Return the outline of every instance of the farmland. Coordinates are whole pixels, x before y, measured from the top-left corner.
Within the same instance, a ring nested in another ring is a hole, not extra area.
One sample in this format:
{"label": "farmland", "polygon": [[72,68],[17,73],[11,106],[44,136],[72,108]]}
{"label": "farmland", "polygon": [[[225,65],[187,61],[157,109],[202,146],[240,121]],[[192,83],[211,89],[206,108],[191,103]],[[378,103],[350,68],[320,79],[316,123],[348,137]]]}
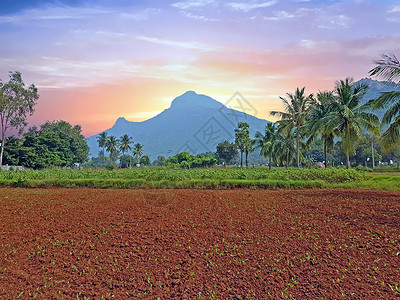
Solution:
{"label": "farmland", "polygon": [[149,190],[43,189],[26,189],[0,188],[1,224],[0,233],[0,298],[112,299],[143,298],[224,299],[228,298],[247,299],[282,298],[299,299],[379,298],[392,299],[400,296],[400,230],[400,193],[395,191],[329,190]]}

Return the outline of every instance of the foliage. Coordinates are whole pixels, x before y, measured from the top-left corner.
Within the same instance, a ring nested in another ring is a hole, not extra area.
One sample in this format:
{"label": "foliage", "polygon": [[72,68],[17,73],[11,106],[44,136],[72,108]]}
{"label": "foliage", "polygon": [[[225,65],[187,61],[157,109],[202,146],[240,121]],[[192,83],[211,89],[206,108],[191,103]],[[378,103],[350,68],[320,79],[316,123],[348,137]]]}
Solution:
{"label": "foliage", "polygon": [[240,166],[243,167],[243,153],[247,154],[246,155],[245,160],[246,167],[248,167],[248,154],[252,149],[252,142],[250,138],[249,128],[249,124],[244,122],[239,122],[238,125],[237,129],[235,129],[235,143],[237,147],[240,152]]}
{"label": "foliage", "polygon": [[139,162],[141,166],[150,166],[151,163],[150,158],[148,155],[145,155],[141,157],[140,162]]}
{"label": "foliage", "polygon": [[306,119],[306,117],[312,109],[312,105],[314,101],[312,94],[308,95],[305,94],[305,86],[301,89],[297,88],[294,94],[288,93],[287,92],[286,97],[280,97],[283,103],[284,107],[284,111],[271,111],[271,116],[278,116],[281,118],[278,122],[281,128],[281,132],[288,137],[290,132],[294,131],[294,135],[296,142],[296,152],[297,154],[296,159],[297,163],[297,167],[300,167],[300,141],[302,137],[302,132]]}
{"label": "foliage", "polygon": [[5,162],[9,164],[20,165],[36,169],[57,166],[71,166],[85,162],[89,153],[89,149],[84,137],[81,133],[81,128],[79,125],[73,126],[64,121],[59,121],[55,122],[47,122],[40,126],[40,131],[36,128],[30,128],[28,132],[24,135],[22,139],[13,138],[9,138],[11,149],[6,149]]}
{"label": "foliage", "polygon": [[[399,146],[400,140],[400,91],[391,91],[383,93],[378,99],[371,102],[372,109],[385,109],[385,113],[382,119],[382,125],[389,125],[389,126],[382,135],[381,140],[383,148],[386,152],[394,149]],[[382,54],[380,60],[374,61],[377,66],[370,71],[370,75],[376,75],[390,81],[398,81],[400,84],[400,62],[394,54],[390,55]]]}
{"label": "foliage", "polygon": [[177,167],[189,169],[190,168],[202,168],[214,166],[217,162],[217,159],[212,157],[207,157],[203,155],[200,154],[195,156],[192,155],[187,152],[181,152],[174,156],[167,159],[165,163],[166,166],[173,167]]}
{"label": "foliage", "polygon": [[127,154],[120,156],[120,168],[128,168],[132,167],[133,161],[133,157],[129,155],[125,155]]}
{"label": "foliage", "polygon": [[9,72],[9,80],[6,84],[0,81],[0,134],[1,132],[0,140],[1,144],[0,149],[0,166],[2,166],[4,149],[6,144],[6,133],[9,128],[14,128],[19,129],[21,134],[24,127],[27,125],[26,120],[27,117],[33,114],[36,103],[39,98],[38,91],[34,84],[32,84],[26,89],[20,72]]}
{"label": "foliage", "polygon": [[218,157],[219,158],[226,164],[230,164],[231,162],[238,153],[236,145],[234,143],[230,143],[226,140],[224,141],[219,143],[216,148],[216,153]]}

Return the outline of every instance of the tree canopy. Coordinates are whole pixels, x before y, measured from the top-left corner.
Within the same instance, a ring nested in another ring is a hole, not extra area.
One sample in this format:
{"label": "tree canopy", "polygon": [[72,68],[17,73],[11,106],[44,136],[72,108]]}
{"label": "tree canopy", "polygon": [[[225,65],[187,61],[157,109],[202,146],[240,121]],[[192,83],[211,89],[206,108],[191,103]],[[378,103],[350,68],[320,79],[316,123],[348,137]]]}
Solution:
{"label": "tree canopy", "polygon": [[24,127],[27,125],[26,118],[34,113],[34,107],[36,104],[39,97],[38,91],[34,84],[32,84],[26,88],[20,72],[10,72],[9,77],[9,81],[6,83],[0,82],[0,135],[1,146],[0,153],[0,166],[2,166],[4,149],[6,142],[6,136],[8,129],[12,128],[19,129],[21,134]]}

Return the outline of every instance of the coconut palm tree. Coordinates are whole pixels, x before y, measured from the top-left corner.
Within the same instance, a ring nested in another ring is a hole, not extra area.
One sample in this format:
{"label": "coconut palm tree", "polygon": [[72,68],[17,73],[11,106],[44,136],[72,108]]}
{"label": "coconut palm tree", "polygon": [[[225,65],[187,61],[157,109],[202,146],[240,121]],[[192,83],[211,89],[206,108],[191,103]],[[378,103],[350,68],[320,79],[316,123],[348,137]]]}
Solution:
{"label": "coconut palm tree", "polygon": [[119,141],[120,143],[119,149],[122,153],[123,156],[127,151],[132,150],[131,146],[130,146],[133,142],[132,138],[127,134],[123,134],[125,135],[121,136]]}
{"label": "coconut palm tree", "polygon": [[[381,135],[381,144],[384,150],[390,150],[395,148],[398,144],[400,140],[400,91],[392,91],[384,93],[372,103],[373,109],[386,109],[385,113],[382,119],[382,125],[390,124],[386,131]],[[400,83],[400,62],[394,54],[390,55],[382,54],[381,59],[373,62],[378,65],[369,72],[371,76],[374,75],[381,76],[383,79]]]}
{"label": "coconut palm tree", "polygon": [[281,165],[285,165],[286,169],[290,166],[295,159],[295,155],[294,154],[296,150],[297,144],[297,139],[293,132],[294,131],[286,131],[284,127],[279,128],[278,126],[277,135],[272,145],[273,157],[274,161],[278,162]]}
{"label": "coconut palm tree", "polygon": [[305,122],[306,116],[310,112],[311,106],[314,100],[312,94],[308,95],[305,94],[305,86],[301,89],[297,88],[294,94],[288,93],[287,92],[286,97],[280,97],[284,105],[284,111],[271,111],[270,114],[272,116],[280,116],[280,121],[278,123],[286,134],[290,131],[294,130],[296,141],[297,163],[297,167],[300,167],[300,149],[301,129]]}
{"label": "coconut palm tree", "polygon": [[265,131],[263,135],[262,133],[257,131],[255,135],[255,147],[256,149],[260,149],[260,155],[264,156],[264,157],[268,158],[269,169],[271,169],[272,164],[273,150],[274,143],[276,140],[278,135],[277,134],[277,127],[275,123],[268,123],[265,127]]}
{"label": "coconut palm tree", "polygon": [[377,116],[372,113],[365,112],[369,107],[360,103],[368,88],[368,85],[362,84],[354,85],[352,78],[347,78],[344,80],[336,81],[334,90],[335,100],[331,107],[331,111],[325,119],[324,117],[324,122],[327,122],[325,130],[328,132],[336,132],[342,141],[343,149],[346,155],[346,167],[350,169],[350,162],[349,157],[354,154],[356,145],[362,136],[362,128],[367,130],[375,134],[379,135],[379,120]]}
{"label": "coconut palm tree", "polygon": [[335,98],[332,91],[325,91],[317,93],[317,99],[314,103],[310,114],[306,117],[306,121],[305,130],[306,134],[310,136],[309,140],[306,142],[309,144],[318,136],[320,136],[324,143],[324,162],[327,167],[327,153],[331,153],[333,149],[334,143],[334,132],[327,130],[326,119],[331,111],[332,105],[335,101]]}
{"label": "coconut palm tree", "polygon": [[137,143],[134,145],[134,149],[133,151],[136,158],[136,160],[139,164],[140,161],[141,156],[142,158],[143,152],[143,145],[139,143]]}
{"label": "coconut palm tree", "polygon": [[[99,134],[96,139],[97,139],[98,144],[101,149],[102,147],[103,154],[103,158],[104,158],[106,143],[108,138],[107,133],[108,132],[103,132]],[[103,162],[104,164],[104,159]]]}
{"label": "coconut palm tree", "polygon": [[114,162],[116,161],[118,152],[117,150],[118,146],[118,140],[114,137],[116,136],[109,136],[107,139],[105,147],[106,147],[106,152],[107,150],[110,154],[110,160]]}

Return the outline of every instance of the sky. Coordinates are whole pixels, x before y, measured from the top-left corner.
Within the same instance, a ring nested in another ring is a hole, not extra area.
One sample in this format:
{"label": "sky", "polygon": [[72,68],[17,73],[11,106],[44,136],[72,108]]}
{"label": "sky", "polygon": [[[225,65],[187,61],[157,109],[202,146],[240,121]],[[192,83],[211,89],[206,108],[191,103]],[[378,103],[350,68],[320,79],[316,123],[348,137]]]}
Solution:
{"label": "sky", "polygon": [[170,106],[171,100],[189,90],[207,95],[225,104],[238,91],[255,109],[257,117],[275,121],[268,113],[272,110],[283,110],[279,96],[294,92],[296,88],[305,86],[307,94],[332,89],[336,80],[352,77],[357,80],[368,76],[368,72],[382,53],[400,55],[400,2],[371,0],[258,0],[176,0],[170,1],[150,0],[146,1],[128,0],[21,0],[2,0],[0,7],[0,79],[6,83],[10,71],[20,71],[26,84],[34,83],[38,87],[40,96],[35,113],[29,120],[30,125],[41,124],[48,120],[64,120],[74,125],[79,123],[87,137],[112,127],[118,117],[137,122],[151,118]]}

